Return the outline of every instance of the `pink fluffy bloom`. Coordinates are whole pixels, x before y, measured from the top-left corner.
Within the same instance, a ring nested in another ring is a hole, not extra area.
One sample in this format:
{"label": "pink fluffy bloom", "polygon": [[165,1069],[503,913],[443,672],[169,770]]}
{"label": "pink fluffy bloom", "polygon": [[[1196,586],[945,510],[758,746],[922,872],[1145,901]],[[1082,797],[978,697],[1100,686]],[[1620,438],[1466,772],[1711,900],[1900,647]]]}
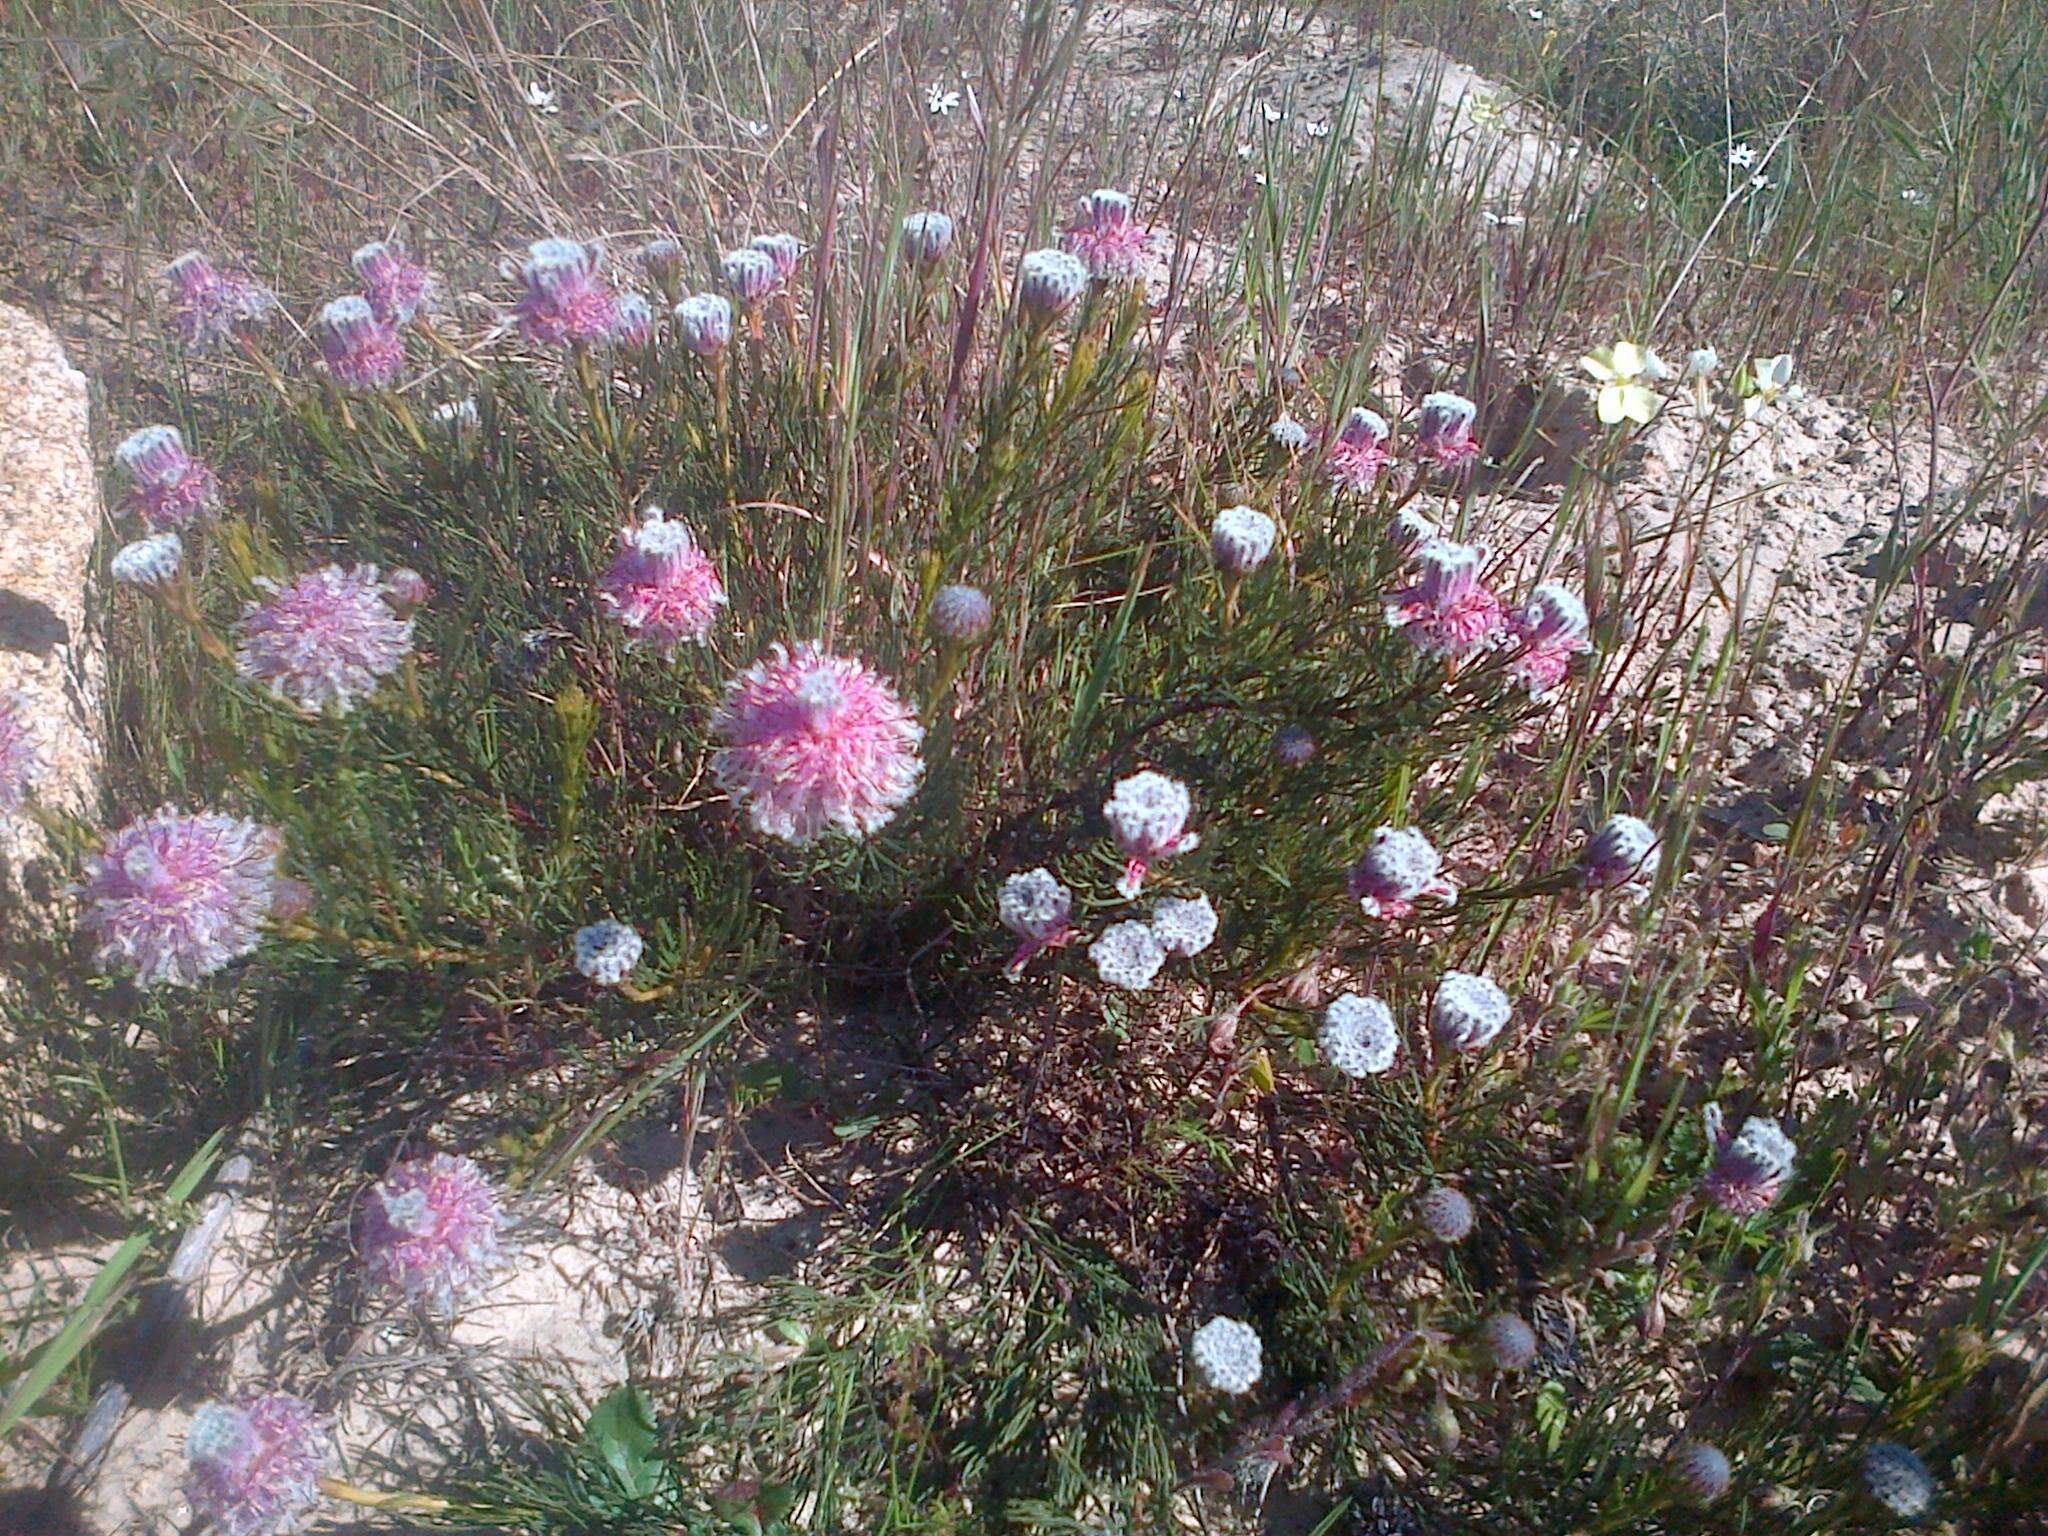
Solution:
{"label": "pink fluffy bloom", "polygon": [[399,618],[382,586],[377,566],[328,566],[307,574],[274,595],[269,601],[247,607],[236,662],[237,672],[307,712],[345,714],[375,691],[380,679],[395,672],[412,650],[413,620]]}
{"label": "pink fluffy bloom", "polygon": [[599,249],[564,239],[547,239],[532,244],[521,272],[526,291],[514,310],[523,336],[532,345],[598,347],[612,341],[617,328],[617,299],[598,267]]}
{"label": "pink fluffy bloom", "polygon": [[921,726],[890,684],[858,659],[833,656],[813,641],[791,648],[775,643],[766,656],[733,679],[711,725],[723,745],[712,761],[715,775],[760,832],[802,845],[834,830],[856,838],[877,832],[914,793],[921,775]]}
{"label": "pink fluffy bloom", "polygon": [[1453,393],[1439,392],[1426,395],[1421,402],[1417,422],[1417,447],[1445,471],[1456,473],[1469,467],[1480,455],[1481,445],[1473,430],[1478,407],[1470,400]]}
{"label": "pink fluffy bloom", "polygon": [[431,305],[437,285],[430,271],[412,259],[398,241],[374,241],[355,249],[351,263],[362,285],[363,294],[380,320],[393,325],[407,325]]}
{"label": "pink fluffy bloom", "polygon": [[183,342],[195,351],[212,351],[243,325],[263,322],[277,309],[276,299],[269,290],[240,270],[217,268],[202,252],[189,251],[172,261],[165,269],[170,323]]}
{"label": "pink fluffy bloom", "polygon": [[1385,418],[1369,408],[1355,407],[1349,411],[1341,428],[1326,450],[1325,461],[1327,472],[1337,483],[1355,492],[1368,492],[1380,478],[1389,461],[1388,441],[1391,431]]}
{"label": "pink fluffy bloom", "polygon": [[115,449],[115,458],[130,478],[129,502],[152,528],[178,528],[196,522],[211,512],[218,499],[218,482],[211,469],[188,452],[178,429],[159,424],[134,431]]}
{"label": "pink fluffy bloom", "polygon": [[315,331],[328,376],[343,389],[371,391],[394,387],[404,367],[404,341],[395,323],[378,317],[369,301],[353,294],[327,302],[316,319]]}
{"label": "pink fluffy bloom", "polygon": [[328,1463],[331,1449],[327,1422],[308,1402],[287,1394],[275,1393],[249,1398],[238,1406],[209,1401],[195,1412],[187,1436],[188,1475],[185,1490],[194,1509],[220,1536],[279,1536],[295,1528],[320,1497],[319,1480]]}
{"label": "pink fluffy bloom", "polygon": [[1191,794],[1183,783],[1149,769],[1118,782],[1102,810],[1127,864],[1117,888],[1127,900],[1137,897],[1152,866],[1162,859],[1194,850],[1199,844],[1199,835],[1184,830],[1192,808]]}
{"label": "pink fluffy bloom", "polygon": [[634,642],[647,642],[670,656],[685,641],[705,642],[727,597],[718,573],[684,524],[667,520],[661,507],[648,506],[641,522],[621,530],[617,554],[601,582],[600,599],[610,615],[632,632]]}
{"label": "pink fluffy bloom", "polygon": [[1504,624],[1503,605],[1478,577],[1488,553],[1482,548],[1439,539],[1422,546],[1417,557],[1423,571],[1417,583],[1394,593],[1385,606],[1386,623],[1401,630],[1423,653],[1459,663],[1495,642]]}
{"label": "pink fluffy bloom", "polygon": [[1762,1212],[1775,1202],[1793,1169],[1797,1154],[1796,1146],[1773,1118],[1749,1117],[1738,1134],[1728,1135],[1719,1105],[1709,1105],[1705,1115],[1708,1134],[1716,1159],[1701,1187],[1711,1201],[1732,1215],[1747,1216]]}
{"label": "pink fluffy bloom", "polygon": [[1567,676],[1574,656],[1590,652],[1589,619],[1584,603],[1567,588],[1547,582],[1535,588],[1528,602],[1508,621],[1520,648],[1507,664],[1508,677],[1525,687],[1532,698],[1541,698],[1556,688]]}
{"label": "pink fluffy bloom", "polygon": [[1157,243],[1154,234],[1135,220],[1131,198],[1116,190],[1100,189],[1080,199],[1077,222],[1064,233],[1062,246],[1082,261],[1091,277],[1103,282],[1128,282],[1141,278],[1154,257]]}
{"label": "pink fluffy bloom", "polygon": [[479,1294],[487,1277],[501,1262],[500,1232],[505,1222],[499,1195],[478,1166],[468,1158],[434,1153],[397,1164],[367,1194],[358,1225],[358,1245],[366,1274],[373,1286],[393,1292],[445,1314]]}
{"label": "pink fluffy bloom", "polygon": [[1347,875],[1347,887],[1367,916],[1392,920],[1410,915],[1419,901],[1425,898],[1448,905],[1456,904],[1457,886],[1442,874],[1442,858],[1425,835],[1413,827],[1381,827],[1375,830],[1366,854]]}
{"label": "pink fluffy bloom", "polygon": [[165,808],[112,834],[88,865],[79,893],[83,911],[80,925],[97,937],[96,961],[104,970],[129,969],[141,986],[191,985],[256,949],[282,902],[296,901],[300,888],[277,875],[282,838],[274,829],[233,817],[215,814],[184,815]]}
{"label": "pink fluffy bloom", "polygon": [[29,702],[25,694],[17,692],[0,692],[0,812],[14,811],[26,804],[46,766],[36,733],[32,728]]}

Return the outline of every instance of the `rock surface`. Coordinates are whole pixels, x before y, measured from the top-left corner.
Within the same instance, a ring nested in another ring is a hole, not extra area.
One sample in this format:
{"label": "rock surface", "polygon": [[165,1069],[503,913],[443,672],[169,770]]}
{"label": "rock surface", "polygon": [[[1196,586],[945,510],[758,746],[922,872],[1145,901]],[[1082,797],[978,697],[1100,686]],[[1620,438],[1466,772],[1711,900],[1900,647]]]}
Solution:
{"label": "rock surface", "polygon": [[[0,303],[0,377],[10,381],[0,392],[0,691],[24,694],[45,765],[39,794],[44,804],[63,811],[88,811],[94,803],[100,758],[96,727],[103,665],[88,599],[87,569],[102,517],[88,439],[89,407],[87,380],[69,362],[54,334],[25,311]],[[22,898],[41,905],[55,895],[41,835],[32,822],[0,814],[0,912]]]}

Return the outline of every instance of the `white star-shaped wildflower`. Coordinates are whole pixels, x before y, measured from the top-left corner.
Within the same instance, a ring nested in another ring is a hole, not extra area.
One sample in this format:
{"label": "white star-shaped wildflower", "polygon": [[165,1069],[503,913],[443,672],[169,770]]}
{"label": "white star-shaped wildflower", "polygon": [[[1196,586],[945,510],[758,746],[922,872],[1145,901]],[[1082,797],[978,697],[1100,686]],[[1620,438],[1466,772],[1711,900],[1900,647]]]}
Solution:
{"label": "white star-shaped wildflower", "polygon": [[949,116],[961,106],[962,96],[959,91],[950,89],[940,84],[934,84],[927,87],[925,99],[928,114],[937,117]]}

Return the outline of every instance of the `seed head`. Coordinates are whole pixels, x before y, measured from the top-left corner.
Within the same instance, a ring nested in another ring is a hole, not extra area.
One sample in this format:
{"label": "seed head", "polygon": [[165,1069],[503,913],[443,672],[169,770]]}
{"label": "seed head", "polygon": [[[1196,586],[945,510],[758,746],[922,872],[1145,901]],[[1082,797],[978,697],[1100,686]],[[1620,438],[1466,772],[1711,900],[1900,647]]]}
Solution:
{"label": "seed head", "polygon": [[1432,1008],[1431,1023],[1434,1040],[1445,1050],[1468,1052],[1484,1049],[1498,1037],[1510,1019],[1512,1006],[1505,992],[1486,976],[1451,970],[1441,976]]}
{"label": "seed head", "polygon": [[1009,875],[999,894],[999,918],[1003,925],[1021,938],[1042,943],[1069,931],[1072,907],[1072,893],[1048,870],[1042,867]]}
{"label": "seed head", "polygon": [[1717,1447],[1704,1441],[1686,1440],[1680,1442],[1670,1455],[1669,1468],[1673,1481],[1688,1502],[1698,1507],[1706,1507],[1716,1502],[1726,1493],[1732,1482],[1732,1469],[1728,1457]]}
{"label": "seed head", "polygon": [[924,211],[906,215],[902,228],[902,245],[912,265],[928,269],[941,263],[949,253],[955,238],[955,224],[951,217],[942,212]]}
{"label": "seed head", "polygon": [[1527,1369],[1536,1360],[1537,1342],[1534,1331],[1524,1319],[1513,1314],[1501,1313],[1488,1318],[1482,1326],[1481,1337],[1491,1363],[1498,1371],[1517,1372]]}
{"label": "seed head", "polygon": [[1290,453],[1297,453],[1308,445],[1310,438],[1309,430],[1288,412],[1283,410],[1268,427],[1268,435],[1275,444]]}
{"label": "seed head", "polygon": [[367,1193],[359,1221],[358,1246],[370,1285],[404,1295],[408,1300],[447,1316],[480,1294],[489,1275],[502,1262],[500,1235],[505,1219],[498,1193],[479,1167],[467,1157],[433,1154],[399,1163]]}
{"label": "seed head", "polygon": [[1474,1209],[1467,1197],[1455,1188],[1439,1184],[1427,1189],[1418,1199],[1416,1209],[1418,1222],[1434,1239],[1447,1244],[1460,1242],[1473,1231],[1476,1221]]}
{"label": "seed head", "polygon": [[1379,999],[1346,992],[1327,1006],[1317,1036],[1318,1046],[1325,1061],[1344,1076],[1355,1079],[1383,1074],[1391,1068],[1398,1054],[1399,1036],[1391,1010]]}
{"label": "seed head", "polygon": [[343,715],[375,692],[381,679],[397,671],[412,651],[413,622],[394,613],[374,564],[346,568],[331,564],[301,577],[263,602],[247,606],[235,663],[239,674],[307,712]]}
{"label": "seed head", "polygon": [[578,930],[574,936],[575,965],[580,973],[601,985],[615,987],[624,983],[638,965],[644,950],[643,937],[631,926],[609,917]]}
{"label": "seed head", "polygon": [[1189,1359],[1199,1377],[1210,1389],[1230,1395],[1241,1395],[1250,1391],[1262,1375],[1262,1345],[1258,1333],[1249,1324],[1219,1315],[1205,1324],[1190,1338]]}
{"label": "seed head", "polygon": [[1228,576],[1241,577],[1258,568],[1269,556],[1276,540],[1277,528],[1272,518],[1246,504],[1219,510],[1212,527],[1212,553],[1218,567]]}

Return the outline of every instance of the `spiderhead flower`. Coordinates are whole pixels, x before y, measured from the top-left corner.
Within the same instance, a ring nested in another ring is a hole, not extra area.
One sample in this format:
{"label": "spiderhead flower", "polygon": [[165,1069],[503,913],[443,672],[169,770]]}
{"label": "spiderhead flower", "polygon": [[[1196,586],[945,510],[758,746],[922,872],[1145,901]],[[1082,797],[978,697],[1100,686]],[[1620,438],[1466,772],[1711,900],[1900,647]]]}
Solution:
{"label": "spiderhead flower", "polygon": [[532,244],[521,270],[524,292],[514,311],[522,334],[529,344],[541,346],[599,347],[611,341],[617,326],[617,298],[599,269],[600,247],[552,237]]}
{"label": "spiderhead flower", "polygon": [[1243,1395],[1256,1385],[1262,1374],[1262,1344],[1258,1333],[1248,1323],[1219,1315],[1206,1323],[1192,1336],[1189,1347],[1190,1362],[1205,1385],[1214,1390],[1231,1395]]}
{"label": "spiderhead flower", "polygon": [[130,479],[129,503],[152,528],[176,528],[190,525],[210,514],[218,501],[218,481],[210,469],[187,451],[181,432],[167,424],[141,428],[127,436],[115,449],[115,457]]}
{"label": "spiderhead flower", "polygon": [[1458,663],[1495,643],[1506,622],[1501,602],[1479,577],[1488,556],[1486,549],[1439,538],[1422,546],[1416,554],[1422,571],[1416,583],[1393,593],[1383,607],[1388,625],[1400,629],[1423,654]]}
{"label": "spiderhead flower", "polygon": [[1755,420],[1768,408],[1783,398],[1795,397],[1797,392],[1792,383],[1794,360],[1790,353],[1751,358],[1737,373],[1734,386],[1746,420]]}
{"label": "spiderhead flower", "polygon": [[1506,672],[1511,680],[1525,687],[1532,699],[1540,699],[1554,690],[1568,674],[1573,658],[1593,649],[1589,638],[1590,621],[1583,601],[1572,590],[1555,583],[1543,583],[1534,588],[1527,602],[1509,619],[1509,629],[1521,646],[1507,662]]}
{"label": "spiderhead flower", "polygon": [[909,260],[915,267],[928,270],[942,263],[953,246],[956,231],[953,219],[943,212],[923,211],[907,215],[902,224],[902,246]]}
{"label": "spiderhead flower", "polygon": [[1146,770],[1117,782],[1102,811],[1128,864],[1116,889],[1127,899],[1136,898],[1152,865],[1163,859],[1196,849],[1200,837],[1184,829],[1193,805],[1187,786],[1156,771]]}
{"label": "spiderhead flower", "polygon": [[1580,360],[1580,366],[1597,381],[1596,414],[1602,425],[1614,425],[1627,420],[1645,426],[1658,414],[1661,402],[1645,381],[1660,382],[1672,376],[1668,367],[1652,350],[1632,342],[1622,341],[1595,350]]}
{"label": "spiderhead flower", "polygon": [[1020,943],[1005,968],[1011,977],[1019,976],[1033,958],[1043,950],[1062,947],[1079,937],[1071,922],[1072,894],[1050,871],[1042,867],[1009,875],[1000,891],[998,911],[1001,924],[1019,937]]}
{"label": "spiderhead flower", "polygon": [[1417,425],[1417,447],[1445,471],[1455,473],[1468,468],[1480,455],[1481,445],[1473,430],[1478,408],[1473,401],[1454,393],[1438,392],[1427,395],[1421,400]]}
{"label": "spiderhead flower", "polygon": [[395,325],[409,324],[432,305],[437,285],[430,271],[412,259],[398,241],[373,241],[357,248],[351,258],[352,266],[362,284],[363,294],[380,320]]}
{"label": "spiderhead flower", "polygon": [[20,691],[0,692],[0,813],[20,810],[29,800],[46,767],[28,696]]}
{"label": "spiderhead flower", "polygon": [[404,366],[404,344],[396,323],[379,318],[368,300],[351,294],[328,302],[316,319],[315,330],[328,376],[344,389],[369,391],[387,389],[396,385]]}
{"label": "spiderhead flower", "polygon": [[273,583],[262,583],[271,594],[269,601],[247,605],[235,664],[239,674],[307,712],[343,715],[376,691],[379,681],[397,671],[412,650],[413,621],[397,617],[382,587],[376,565],[328,566],[306,574],[281,590]]}
{"label": "spiderhead flower", "polygon": [[1388,448],[1390,429],[1385,417],[1367,407],[1353,407],[1348,413],[1339,431],[1329,444],[1325,458],[1327,472],[1339,485],[1358,493],[1369,492],[1380,478],[1390,459]]}
{"label": "spiderhead flower", "polygon": [[620,531],[619,547],[600,585],[600,601],[607,613],[631,632],[631,644],[648,644],[671,658],[683,642],[706,642],[727,599],[717,568],[697,545],[689,529],[680,521],[669,521],[660,506],[646,507],[641,521]]}
{"label": "spiderhead flower", "polygon": [[1451,1186],[1438,1184],[1428,1189],[1417,1199],[1416,1214],[1418,1222],[1430,1236],[1443,1243],[1453,1244],[1464,1240],[1475,1229],[1476,1217],[1472,1204],[1464,1194]]}
{"label": "spiderhead flower", "polygon": [[1168,956],[1148,924],[1134,921],[1125,921],[1110,926],[1090,946],[1090,956],[1102,981],[1122,989],[1137,992],[1147,991]]}
{"label": "spiderhead flower", "polygon": [[1500,1035],[1511,1017],[1512,1006],[1505,992],[1490,979],[1482,975],[1449,970],[1440,979],[1431,1012],[1432,1035],[1441,1048],[1468,1053],[1486,1048]]}
{"label": "spiderhead flower", "polygon": [[1426,898],[1448,905],[1455,905],[1458,887],[1442,875],[1442,857],[1422,832],[1411,827],[1382,827],[1375,829],[1366,853],[1347,875],[1347,886],[1367,917],[1397,919],[1411,914],[1420,900]]}
{"label": "spiderhead flower", "polygon": [[1701,1187],[1711,1201],[1729,1214],[1744,1218],[1764,1211],[1776,1201],[1795,1164],[1798,1149],[1773,1118],[1749,1116],[1738,1135],[1728,1136],[1720,1106],[1708,1105],[1705,1116],[1708,1133],[1716,1158]]}
{"label": "spiderhead flower", "polygon": [[319,1481],[331,1458],[328,1422],[306,1401],[286,1394],[274,1393],[248,1398],[239,1405],[208,1401],[194,1413],[187,1435],[187,1497],[208,1528],[222,1536],[280,1536],[294,1529],[320,1498]]}
{"label": "spiderhead flower", "polygon": [[80,890],[81,926],[97,937],[96,961],[103,970],[130,969],[140,986],[191,985],[256,949],[281,904],[297,894],[277,873],[283,838],[272,828],[220,814],[185,815],[164,808],[109,835],[98,855],[89,860]]}
{"label": "spiderhead flower", "polygon": [[684,249],[680,241],[670,236],[658,236],[643,243],[634,253],[634,260],[649,276],[660,282],[671,282],[679,275],[684,259]]}
{"label": "spiderhead flower", "polygon": [[1635,816],[1619,814],[1608,819],[1592,835],[1580,862],[1580,875],[1585,885],[1591,889],[1640,888],[1654,875],[1661,845],[1657,832],[1647,823]]}
{"label": "spiderhead flower", "polygon": [[1300,767],[1313,760],[1319,750],[1317,740],[1311,732],[1301,726],[1287,726],[1276,732],[1272,744],[1274,758],[1285,766]]}
{"label": "spiderhead flower", "polygon": [[1135,220],[1131,198],[1113,189],[1098,189],[1079,200],[1077,222],[1066,231],[1061,244],[1084,264],[1090,276],[1102,282],[1128,282],[1142,277],[1157,248],[1154,235]]}
{"label": "spiderhead flower", "polygon": [[644,951],[644,940],[634,927],[610,918],[606,918],[577,930],[573,942],[576,968],[581,974],[603,986],[617,987],[623,984],[638,965]]}
{"label": "spiderhead flower", "polygon": [[803,846],[832,830],[857,838],[878,832],[913,795],[921,774],[922,728],[890,683],[859,660],[834,656],[814,642],[790,648],[775,643],[766,656],[733,680],[711,722],[713,734],[724,744],[713,758],[714,774],[759,831]]}
{"label": "spiderhead flower", "polygon": [[643,348],[651,344],[654,332],[654,320],[649,302],[644,295],[629,292],[619,295],[615,301],[613,327],[608,340],[615,345],[633,348]]}
{"label": "spiderhead flower", "polygon": [[1198,894],[1191,898],[1165,898],[1155,904],[1151,925],[1154,938],[1167,954],[1191,957],[1204,951],[1213,943],[1219,929],[1219,918],[1207,894]]}
{"label": "spiderhead flower", "polygon": [[240,326],[265,322],[275,311],[278,303],[269,290],[239,270],[218,268],[201,252],[189,251],[170,262],[164,272],[168,293],[168,308],[171,325],[185,345],[197,352],[209,352],[231,337]]}
{"label": "spiderhead flower", "polygon": [[469,1158],[437,1153],[400,1162],[368,1190],[361,1216],[357,1241],[366,1274],[372,1286],[401,1294],[410,1301],[446,1315],[480,1294],[489,1275],[501,1262],[500,1234],[505,1222],[500,1197],[481,1169]]}
{"label": "spiderhead flower", "polygon": [[1531,1326],[1521,1317],[1508,1313],[1501,1313],[1488,1318],[1481,1327],[1481,1341],[1493,1366],[1501,1372],[1521,1372],[1534,1363],[1537,1355],[1537,1338]]}
{"label": "spiderhead flower", "polygon": [[124,545],[109,561],[109,574],[116,583],[144,587],[162,587],[175,580],[182,565],[182,541],[176,532],[164,531]]}
{"label": "spiderhead flower", "polygon": [[426,606],[432,596],[432,587],[425,577],[411,568],[398,568],[383,579],[382,590],[393,611],[401,617],[406,617]]}
{"label": "spiderhead flower", "polygon": [[805,249],[796,235],[785,233],[774,233],[757,236],[750,241],[750,248],[766,254],[774,265],[778,286],[785,285],[794,274]]}
{"label": "spiderhead flower", "polygon": [[1271,517],[1247,505],[1224,508],[1215,516],[1211,537],[1212,554],[1218,567],[1228,578],[1241,578],[1258,568],[1270,555],[1277,536],[1277,526]]}
{"label": "spiderhead flower", "polygon": [[775,258],[767,252],[749,247],[727,252],[721,260],[720,274],[727,287],[744,308],[754,309],[775,293],[783,283]]}
{"label": "spiderhead flower", "polygon": [[1717,1502],[1732,1484],[1732,1470],[1728,1457],[1717,1447],[1704,1441],[1684,1440],[1674,1449],[1669,1459],[1669,1470],[1673,1481],[1688,1502],[1697,1507],[1705,1507]]}
{"label": "spiderhead flower", "polygon": [[1932,1507],[1936,1491],[1933,1477],[1925,1462],[1912,1450],[1895,1442],[1879,1440],[1866,1449],[1862,1467],[1865,1484],[1874,1499],[1894,1516],[1908,1520],[1918,1519]]}
{"label": "spiderhead flower", "polygon": [[1401,509],[1390,521],[1387,528],[1387,537],[1390,544],[1403,555],[1412,556],[1424,547],[1440,539],[1440,530],[1430,518],[1411,507]]}
{"label": "spiderhead flower", "polygon": [[1398,1053],[1399,1036],[1391,1010],[1379,999],[1347,992],[1333,1001],[1326,1009],[1316,1038],[1323,1059],[1344,1076],[1355,1079],[1379,1075],[1391,1069]]}
{"label": "spiderhead flower", "polygon": [[1290,454],[1298,453],[1308,445],[1311,437],[1308,428],[1283,409],[1268,427],[1268,436],[1276,444]]}
{"label": "spiderhead flower", "polygon": [[967,585],[953,584],[942,587],[934,594],[927,616],[927,623],[932,633],[947,646],[965,646],[977,643],[988,633],[993,621],[992,605],[982,590]]}
{"label": "spiderhead flower", "polygon": [[1018,303],[1027,322],[1035,327],[1041,327],[1069,312],[1077,304],[1087,288],[1088,272],[1078,257],[1062,250],[1047,248],[1025,253],[1020,262],[1018,272]]}
{"label": "spiderhead flower", "polygon": [[718,294],[702,293],[686,298],[676,305],[673,312],[683,344],[693,355],[706,360],[719,356],[730,343],[733,332],[733,310],[728,300]]}

